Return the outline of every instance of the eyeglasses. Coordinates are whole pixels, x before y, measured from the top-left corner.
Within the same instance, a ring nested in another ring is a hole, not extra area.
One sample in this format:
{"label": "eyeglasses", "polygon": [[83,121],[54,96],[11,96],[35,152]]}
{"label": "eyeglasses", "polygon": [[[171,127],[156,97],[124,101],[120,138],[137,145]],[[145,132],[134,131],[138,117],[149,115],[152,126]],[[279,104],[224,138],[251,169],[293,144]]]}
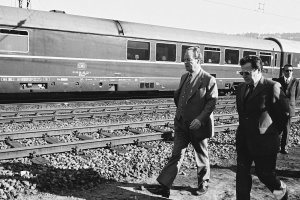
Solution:
{"label": "eyeglasses", "polygon": [[285,72],[293,72],[293,70],[285,70]]}
{"label": "eyeglasses", "polygon": [[239,73],[242,77],[244,75],[248,76],[252,73],[249,71],[240,71]]}

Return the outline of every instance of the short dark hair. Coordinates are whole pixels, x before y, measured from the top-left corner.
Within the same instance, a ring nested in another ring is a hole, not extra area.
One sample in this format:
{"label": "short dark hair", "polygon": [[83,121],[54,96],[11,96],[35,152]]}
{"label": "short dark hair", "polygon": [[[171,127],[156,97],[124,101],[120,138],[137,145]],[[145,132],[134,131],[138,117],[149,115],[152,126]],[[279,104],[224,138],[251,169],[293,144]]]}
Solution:
{"label": "short dark hair", "polygon": [[261,58],[255,55],[248,55],[250,56],[246,56],[241,59],[240,60],[240,65],[243,65],[247,63],[251,63],[251,67],[254,69],[259,69],[257,70],[262,71],[263,67]]}
{"label": "short dark hair", "polygon": [[290,64],[288,64],[284,65],[284,69],[286,67],[292,67],[292,68],[294,67]]}

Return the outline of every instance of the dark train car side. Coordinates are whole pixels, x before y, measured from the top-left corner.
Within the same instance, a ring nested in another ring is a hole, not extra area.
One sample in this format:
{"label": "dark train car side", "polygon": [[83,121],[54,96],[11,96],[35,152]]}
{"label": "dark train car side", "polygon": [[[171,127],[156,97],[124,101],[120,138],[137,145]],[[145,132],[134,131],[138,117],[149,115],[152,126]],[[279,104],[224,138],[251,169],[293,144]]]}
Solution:
{"label": "dark train car side", "polygon": [[84,93],[89,92],[97,94],[114,91],[172,91],[177,88],[180,75],[184,73],[184,69],[182,61],[183,53],[188,46],[199,45],[204,56],[203,68],[216,77],[219,89],[224,93],[233,91],[235,87],[242,79],[238,74],[239,68],[238,61],[242,56],[251,54],[260,55],[264,62],[264,72],[268,78],[279,77],[280,60],[284,55],[278,43],[270,40],[264,40],[232,36],[228,35],[164,27],[110,20],[85,17],[57,13],[29,10],[0,6],[1,13],[0,24],[0,92],[1,98],[16,94],[47,94]]}

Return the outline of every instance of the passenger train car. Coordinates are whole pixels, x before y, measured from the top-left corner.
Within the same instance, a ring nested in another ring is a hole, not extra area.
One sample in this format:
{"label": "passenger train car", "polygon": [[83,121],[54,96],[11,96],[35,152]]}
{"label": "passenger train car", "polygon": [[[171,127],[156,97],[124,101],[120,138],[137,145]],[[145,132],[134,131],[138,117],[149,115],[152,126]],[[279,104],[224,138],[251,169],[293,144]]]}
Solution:
{"label": "passenger train car", "polygon": [[120,21],[71,15],[60,12],[47,12],[0,6],[0,98],[5,98],[18,94],[24,95],[32,94],[43,95],[73,93],[82,95],[86,92],[99,94],[107,92],[130,91],[174,91],[178,86],[180,77],[185,71],[183,63],[183,54],[189,46],[199,45],[204,56],[202,67],[216,78],[219,90],[223,93],[232,92],[242,79],[238,72],[240,68],[238,64],[240,58],[246,55],[258,55],[262,58],[264,65],[264,75],[269,78],[280,77],[280,67],[287,63],[291,63],[295,68],[294,76],[299,77],[300,61],[300,42],[291,41],[273,38],[257,39],[205,32],[149,25]]}

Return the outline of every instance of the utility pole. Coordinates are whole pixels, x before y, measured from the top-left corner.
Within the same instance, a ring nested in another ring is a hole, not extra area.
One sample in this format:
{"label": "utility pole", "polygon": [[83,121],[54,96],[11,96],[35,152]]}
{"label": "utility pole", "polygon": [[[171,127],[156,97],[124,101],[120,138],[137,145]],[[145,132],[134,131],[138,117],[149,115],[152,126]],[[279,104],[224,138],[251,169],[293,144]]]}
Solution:
{"label": "utility pole", "polygon": [[22,8],[23,0],[18,0],[19,2],[19,8]]}
{"label": "utility pole", "polygon": [[29,7],[31,4],[30,5],[31,1],[32,0],[27,0],[27,9],[29,9]]}
{"label": "utility pole", "polygon": [[[258,10],[257,10],[260,14],[261,12],[261,18],[263,18],[263,14],[265,9],[265,2],[263,3],[259,2],[258,5]],[[259,33],[258,36],[258,38],[261,38],[261,33],[260,32],[263,31],[263,24],[259,24],[261,25],[259,26],[261,30]]]}
{"label": "utility pole", "polygon": [[264,9],[265,3],[259,3],[258,7],[258,11],[262,12],[263,13],[264,13]]}
{"label": "utility pole", "polygon": [[[31,4],[31,0],[27,0],[27,3],[26,8],[29,9]],[[23,6],[23,0],[18,0],[19,2],[19,8],[22,8]]]}

